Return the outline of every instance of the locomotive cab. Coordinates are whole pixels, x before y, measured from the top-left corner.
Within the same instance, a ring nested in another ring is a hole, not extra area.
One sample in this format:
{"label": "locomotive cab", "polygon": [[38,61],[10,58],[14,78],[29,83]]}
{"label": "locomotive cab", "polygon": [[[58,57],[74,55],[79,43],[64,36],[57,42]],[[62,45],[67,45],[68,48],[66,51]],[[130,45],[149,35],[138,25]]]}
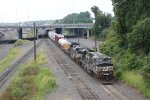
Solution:
{"label": "locomotive cab", "polygon": [[97,73],[95,74],[102,79],[111,79],[113,76],[113,65],[111,61],[111,58],[101,53],[97,52],[91,52],[86,56],[88,57],[88,61],[90,65],[90,68],[95,72],[93,73]]}
{"label": "locomotive cab", "polygon": [[75,60],[75,61],[79,63],[82,51],[81,53],[82,46],[81,48],[80,45],[76,44],[73,45],[72,44],[69,52],[70,52],[70,57]]}

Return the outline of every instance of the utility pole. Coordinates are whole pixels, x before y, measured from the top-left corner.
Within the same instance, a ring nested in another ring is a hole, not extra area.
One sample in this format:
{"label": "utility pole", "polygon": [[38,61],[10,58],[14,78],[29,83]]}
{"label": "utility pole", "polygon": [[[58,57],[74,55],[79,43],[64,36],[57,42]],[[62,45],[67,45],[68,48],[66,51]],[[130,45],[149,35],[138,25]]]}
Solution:
{"label": "utility pole", "polygon": [[29,7],[28,9],[28,22],[29,20]]}
{"label": "utility pole", "polygon": [[78,24],[78,44],[79,42],[79,22]]}
{"label": "utility pole", "polygon": [[36,63],[36,32],[35,23],[34,21],[33,26],[34,38],[34,60]]}
{"label": "utility pole", "polygon": [[18,9],[16,9],[16,21],[18,24]]}
{"label": "utility pole", "polygon": [[97,48],[96,39],[96,25],[95,27],[95,52],[97,52]]}

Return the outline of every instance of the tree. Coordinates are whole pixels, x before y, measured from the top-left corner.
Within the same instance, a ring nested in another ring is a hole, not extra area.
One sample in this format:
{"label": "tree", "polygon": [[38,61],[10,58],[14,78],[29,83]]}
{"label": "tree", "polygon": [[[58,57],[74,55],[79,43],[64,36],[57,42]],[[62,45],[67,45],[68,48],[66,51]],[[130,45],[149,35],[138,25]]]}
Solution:
{"label": "tree", "polygon": [[67,24],[72,23],[92,23],[92,21],[90,13],[87,11],[85,12],[80,12],[79,14],[77,13],[73,13],[66,16],[61,20],[61,23],[69,23]]}
{"label": "tree", "polygon": [[100,12],[101,14],[101,12],[97,6],[93,6],[92,8],[91,6],[91,11],[94,13],[95,19],[96,17]]}
{"label": "tree", "polygon": [[[124,42],[126,41],[127,33],[132,33],[132,27],[140,20],[142,20],[146,18],[146,17],[150,17],[150,0],[112,0],[113,5],[114,7],[114,11],[116,18],[116,30],[119,36],[122,40]],[[126,45],[125,43],[124,45]]]}
{"label": "tree", "polygon": [[146,18],[141,21],[137,21],[139,22],[134,26],[133,25],[133,29],[132,33],[128,33],[127,36],[127,37],[129,48],[131,48],[131,50],[135,52],[136,51],[138,51],[143,50],[140,52],[144,51],[147,55],[149,53],[150,49],[150,18]]}
{"label": "tree", "polygon": [[77,16],[81,19],[87,19],[91,17],[90,13],[87,11],[85,12],[80,12],[79,16]]}
{"label": "tree", "polygon": [[95,24],[98,29],[99,32],[97,33],[101,33],[104,29],[109,27],[111,23],[111,15],[110,14],[100,13],[99,13],[96,18],[96,20]]}
{"label": "tree", "polygon": [[111,14],[107,14],[103,12],[100,10],[99,9],[97,6],[93,6],[92,8],[91,6],[91,9],[95,16],[95,26],[94,27],[96,31],[96,34],[100,34],[104,29],[109,27],[111,22],[111,17],[112,19]]}

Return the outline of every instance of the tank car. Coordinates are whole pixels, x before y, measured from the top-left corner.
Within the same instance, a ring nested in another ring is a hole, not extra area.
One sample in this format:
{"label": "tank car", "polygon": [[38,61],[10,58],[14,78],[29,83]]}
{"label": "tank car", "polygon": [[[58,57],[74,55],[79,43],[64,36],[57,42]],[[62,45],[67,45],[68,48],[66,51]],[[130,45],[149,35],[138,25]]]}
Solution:
{"label": "tank car", "polygon": [[68,49],[70,49],[70,44],[66,39],[62,38],[58,40],[58,43],[60,46],[65,52],[66,53],[68,54]]}

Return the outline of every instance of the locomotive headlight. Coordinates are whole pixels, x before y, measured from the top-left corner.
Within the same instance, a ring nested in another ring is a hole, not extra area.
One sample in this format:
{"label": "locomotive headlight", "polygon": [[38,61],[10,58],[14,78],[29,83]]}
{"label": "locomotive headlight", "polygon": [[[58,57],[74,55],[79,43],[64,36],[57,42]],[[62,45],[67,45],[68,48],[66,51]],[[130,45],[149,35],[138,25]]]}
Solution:
{"label": "locomotive headlight", "polygon": [[109,71],[109,68],[107,67],[103,67],[102,71]]}
{"label": "locomotive headlight", "polygon": [[109,71],[113,71],[113,66],[110,66],[109,69]]}
{"label": "locomotive headlight", "polygon": [[112,71],[112,67],[109,67],[109,71]]}
{"label": "locomotive headlight", "polygon": [[102,71],[112,71],[113,70],[113,66],[109,66],[108,67],[104,67],[103,66]]}

